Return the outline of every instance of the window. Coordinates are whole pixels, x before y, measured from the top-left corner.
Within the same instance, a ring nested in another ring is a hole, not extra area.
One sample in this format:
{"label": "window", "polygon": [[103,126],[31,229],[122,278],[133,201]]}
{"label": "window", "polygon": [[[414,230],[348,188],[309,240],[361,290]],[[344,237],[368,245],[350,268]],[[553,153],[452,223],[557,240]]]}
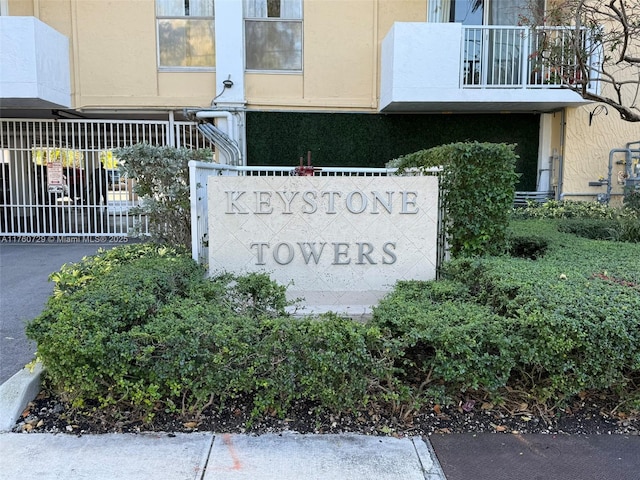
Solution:
{"label": "window", "polygon": [[453,22],[462,23],[466,25],[482,25],[483,21],[483,10],[484,4],[483,0],[431,0],[429,3],[429,21],[434,22]]}
{"label": "window", "polygon": [[535,8],[542,11],[544,7],[544,0],[430,0],[429,5],[429,22],[455,22],[467,25],[518,25],[519,15],[527,13],[528,9]]}
{"label": "window", "polygon": [[246,68],[247,70],[288,71],[302,71],[302,0],[244,0]]}
{"label": "window", "polygon": [[204,68],[211,68],[215,66],[214,19],[214,0],[156,0],[157,31],[158,41],[158,57],[159,67],[178,68],[182,67],[191,68],[197,67]]}

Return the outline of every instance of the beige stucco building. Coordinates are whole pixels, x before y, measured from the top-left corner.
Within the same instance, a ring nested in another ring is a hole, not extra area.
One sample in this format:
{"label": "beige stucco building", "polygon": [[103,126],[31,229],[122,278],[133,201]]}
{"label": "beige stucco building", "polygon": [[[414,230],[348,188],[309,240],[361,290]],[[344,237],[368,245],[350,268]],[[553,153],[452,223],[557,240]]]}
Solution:
{"label": "beige stucco building", "polygon": [[[199,0],[0,0],[0,113],[2,117],[4,205],[14,202],[21,176],[9,172],[34,162],[35,148],[81,149],[82,158],[94,164],[112,148],[136,139],[178,145],[218,143],[219,161],[240,164],[293,165],[310,150],[316,165],[381,166],[397,156],[444,143],[469,140],[517,143],[522,176],[517,190],[539,193],[541,197],[596,199],[599,194],[609,194],[614,202],[621,195],[624,169],[613,149],[639,148],[640,125],[622,121],[616,112],[588,102],[564,87],[544,65],[535,64],[536,37],[518,22],[527,0]],[[167,134],[135,137],[123,134],[125,123],[161,122]],[[187,140],[188,122],[212,122],[223,135],[212,139]],[[64,137],[89,129],[99,145]],[[55,121],[55,135],[37,135],[37,128]]]}

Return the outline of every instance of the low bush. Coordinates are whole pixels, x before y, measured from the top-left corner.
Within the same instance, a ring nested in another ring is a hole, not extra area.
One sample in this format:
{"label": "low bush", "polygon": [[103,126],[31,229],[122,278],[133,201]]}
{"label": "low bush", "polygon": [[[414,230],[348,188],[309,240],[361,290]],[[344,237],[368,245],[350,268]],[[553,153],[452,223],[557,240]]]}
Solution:
{"label": "low bush", "polygon": [[635,214],[640,216],[640,190],[635,188],[626,188],[624,192],[623,203],[624,207],[634,212]]}
{"label": "low bush", "polygon": [[557,225],[559,231],[574,234],[583,237],[596,240],[618,240],[620,237],[618,233],[618,222],[614,219],[590,218],[569,218],[558,220]]}
{"label": "low bush", "polygon": [[586,390],[618,389],[633,388],[640,375],[640,271],[637,266],[638,248],[623,244],[585,240],[555,231],[552,223],[538,222],[536,230],[549,238],[549,248],[545,257],[534,262],[504,257],[471,260],[455,260],[446,265],[443,274],[452,281],[459,281],[475,294],[475,300],[511,322],[510,344],[514,350],[511,382],[521,385],[533,392],[540,402],[561,401]]}
{"label": "low bush", "polygon": [[534,260],[543,256],[548,248],[548,240],[541,236],[535,234],[527,236],[517,235],[508,236],[509,254],[514,257],[527,258]]}
{"label": "low bush", "polygon": [[98,408],[106,414],[132,410],[148,420],[158,411],[178,412],[184,415],[195,415],[211,404],[221,406],[239,398],[253,403],[254,415],[286,413],[294,401],[305,400],[321,407],[341,410],[363,406],[384,362],[370,354],[369,343],[379,340],[376,330],[332,315],[316,319],[293,319],[286,314],[285,287],[275,284],[266,275],[257,273],[241,276],[227,274],[211,279],[205,277],[203,267],[196,264],[186,252],[175,251],[169,256],[166,248],[149,245],[135,245],[113,249],[64,268],[52,277],[56,282],[56,295],[51,297],[43,313],[27,326],[27,335],[38,343],[38,352],[51,382],[76,408]]}
{"label": "low bush", "polygon": [[136,341],[141,331],[165,306],[188,296],[193,285],[202,281],[204,270],[187,255],[160,255],[157,250],[123,247],[120,252],[106,254],[112,261],[94,257],[77,266],[65,266],[64,272],[83,272],[76,277],[77,282],[72,282],[66,274],[58,277],[57,294],[50,298],[44,311],[27,326],[27,335],[38,343],[38,354],[47,368],[47,373],[77,406],[91,399],[98,400],[102,406],[120,402],[145,403],[152,402],[159,393],[153,382],[144,382],[146,364],[136,371],[137,357],[147,355]]}
{"label": "low bush", "polygon": [[[418,388],[415,394],[424,392],[435,386],[438,390],[454,396],[459,393],[483,387],[492,390],[505,385],[510,375],[513,354],[509,348],[510,321],[495,314],[486,306],[474,302],[465,285],[454,282],[414,282],[401,284],[375,308],[371,324],[380,329],[387,339],[386,352],[395,360],[396,374],[400,380]],[[406,295],[406,290],[419,291],[419,295]]]}
{"label": "low bush", "polygon": [[286,314],[285,288],[262,274],[208,278],[187,252],[150,245],[122,246],[66,267],[53,276],[57,288],[42,314],[27,326],[27,335],[36,342],[50,381],[76,408],[96,408],[96,415],[117,415],[126,410],[149,420],[158,412],[174,412],[193,418],[210,405],[218,408],[242,401],[255,417],[266,415],[287,416],[300,401],[307,407],[337,412],[364,410],[390,404],[400,419],[431,402],[452,402],[475,395],[497,400],[507,392],[525,392],[527,399],[551,408],[589,390],[617,393],[622,409],[640,407],[640,245],[586,239],[558,231],[554,220],[513,221],[508,232],[512,238],[536,238],[535,245],[546,247],[543,256],[515,258],[509,256],[461,257],[444,264],[441,281],[402,281],[374,308],[372,319],[364,324],[330,314],[317,317],[294,318]]}
{"label": "low bush", "polygon": [[[213,162],[213,152],[209,149],[178,148],[167,146],[156,146],[146,143],[141,143],[113,150],[119,162],[119,168],[123,175],[136,181],[132,191],[141,198],[140,205],[132,209],[130,213],[134,215],[143,215],[148,223],[149,236],[148,240],[165,245],[191,247],[190,189],[189,182],[189,161]],[[133,233],[147,238],[138,227]]]}
{"label": "low bush", "polygon": [[562,219],[558,220],[557,226],[559,231],[573,234],[590,239],[629,242],[635,243],[640,242],[640,218],[626,217],[621,217],[613,219],[588,219],[578,218]]}
{"label": "low bush", "polygon": [[617,217],[619,213],[618,209],[598,202],[574,201],[563,201],[551,200],[544,203],[529,201],[525,207],[514,207],[512,214],[513,219],[547,219],[570,218],[612,219]]}
{"label": "low bush", "polygon": [[560,231],[591,239],[617,241],[636,243],[640,242],[640,219],[639,210],[628,207],[622,208],[613,207],[595,202],[559,201],[549,201],[543,204],[531,202],[525,207],[518,207],[513,210],[512,218],[516,220],[529,219],[540,219],[555,220],[557,227]]}

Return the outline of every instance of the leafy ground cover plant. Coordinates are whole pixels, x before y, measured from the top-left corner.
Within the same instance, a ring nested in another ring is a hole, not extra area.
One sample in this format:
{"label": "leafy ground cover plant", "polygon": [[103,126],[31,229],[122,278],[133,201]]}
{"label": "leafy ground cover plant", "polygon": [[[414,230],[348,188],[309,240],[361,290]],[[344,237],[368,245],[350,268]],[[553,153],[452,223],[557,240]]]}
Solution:
{"label": "leafy ground cover plant", "polygon": [[517,207],[513,209],[512,217],[516,219],[527,219],[531,218],[546,219],[569,218],[581,218],[612,219],[619,215],[618,210],[608,205],[597,202],[565,201],[551,200],[543,203],[535,202],[528,202],[525,207]]}
{"label": "leafy ground cover plant", "polygon": [[640,242],[640,218],[628,217],[619,217],[612,219],[587,219],[579,218],[559,219],[557,225],[559,230],[563,232],[572,233],[579,236],[592,239],[629,242],[635,243]]}
{"label": "leafy ground cover plant", "polygon": [[624,208],[614,207],[596,202],[558,201],[553,200],[543,203],[531,202],[525,207],[515,207],[512,213],[512,219],[553,219],[557,221],[557,228],[561,231],[592,239],[629,242],[636,243],[640,242],[640,219],[639,210],[625,204]]}
{"label": "leafy ground cover plant", "polygon": [[[535,262],[505,257],[497,257],[471,261],[454,261],[446,266],[446,275],[464,284],[475,293],[475,298],[512,323],[514,333],[511,338],[515,361],[510,381],[522,385],[542,402],[560,402],[586,390],[633,390],[637,403],[640,359],[640,272],[637,261],[640,250],[635,246],[602,241],[596,242],[556,232],[553,222],[526,222],[526,228],[549,238],[549,248],[544,257]],[[519,224],[511,226],[518,231]]]}

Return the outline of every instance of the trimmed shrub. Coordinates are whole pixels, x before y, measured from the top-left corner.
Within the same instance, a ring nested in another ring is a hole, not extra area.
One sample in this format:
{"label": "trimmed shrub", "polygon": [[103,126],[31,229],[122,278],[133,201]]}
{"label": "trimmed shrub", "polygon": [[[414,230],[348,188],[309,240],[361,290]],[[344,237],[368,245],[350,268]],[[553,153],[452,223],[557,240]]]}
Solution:
{"label": "trimmed shrub", "polygon": [[557,221],[557,227],[560,231],[577,235],[582,237],[599,240],[621,241],[635,243],[640,242],[640,217],[637,211],[627,207],[623,208],[615,208],[595,202],[559,201],[549,201],[543,204],[531,202],[524,208],[519,207],[514,209],[512,218],[517,220],[528,219],[552,219]]}
{"label": "trimmed shrub", "polygon": [[484,143],[455,143],[413,153],[399,158],[389,163],[388,167],[398,167],[398,174],[405,174],[414,169],[422,170],[442,166],[440,177],[443,204],[446,214],[445,228],[452,256],[470,256],[500,254],[506,250],[506,230],[515,192],[515,186],[518,176],[515,172],[515,164],[518,157],[514,152],[515,145]]}
{"label": "trimmed shrub", "polygon": [[321,409],[337,412],[347,411],[366,407],[377,379],[383,375],[384,364],[373,356],[370,350],[370,343],[378,341],[379,333],[376,329],[329,313],[316,318],[270,320],[263,324],[263,336],[255,350],[255,360],[252,365],[252,372],[255,377],[254,396],[254,416],[270,412],[284,416],[295,401],[302,400],[311,403]]}
{"label": "trimmed shrub", "polygon": [[77,406],[89,400],[96,400],[103,405],[126,402],[151,404],[159,393],[153,383],[146,383],[142,380],[147,375],[141,370],[136,373],[129,368],[143,352],[136,340],[138,333],[164,306],[188,295],[193,284],[202,281],[205,270],[186,255],[164,256],[149,250],[149,255],[140,257],[121,263],[117,268],[103,269],[106,263],[93,260],[87,262],[96,266],[95,275],[89,275],[85,265],[77,269],[88,273],[82,277],[82,285],[67,285],[55,296],[50,298],[44,311],[27,326],[27,336],[38,343],[38,354],[47,369],[47,373]]}
{"label": "trimmed shrub", "polygon": [[624,192],[623,203],[624,207],[630,210],[636,214],[636,215],[640,215],[640,190],[635,188],[631,188],[627,187]]}
{"label": "trimmed shrub", "polygon": [[190,160],[210,162],[214,159],[211,149],[196,150],[163,146],[154,146],[144,143],[116,149],[113,153],[117,156],[120,166],[120,170],[125,176],[136,180],[133,191],[141,198],[141,205],[131,210],[133,215],[144,215],[148,221],[150,240],[156,243],[177,246],[191,247],[191,224],[189,174],[188,164]]}
{"label": "trimmed shrub", "polygon": [[640,404],[640,296],[640,245],[592,240],[557,231],[554,220],[513,221],[508,231],[511,238],[535,238],[547,250],[535,260],[505,256],[457,258],[443,265],[443,281],[401,281],[374,309],[370,323],[362,324],[330,314],[315,318],[294,318],[286,315],[285,288],[259,273],[240,277],[228,274],[209,279],[187,252],[147,244],[118,247],[64,268],[52,276],[57,286],[43,313],[27,326],[28,337],[35,340],[52,384],[75,406],[114,418],[126,410],[149,420],[159,411],[176,412],[193,418],[209,406],[220,408],[238,402],[248,406],[253,416],[288,415],[299,401],[307,408],[336,412],[368,409],[389,403],[401,419],[430,402],[449,402],[477,394],[497,400],[507,392],[519,391],[550,408],[588,390],[616,393],[624,404],[621,408],[637,408]]}
{"label": "trimmed shrub", "polygon": [[57,294],[50,298],[43,313],[27,326],[27,336],[38,343],[38,354],[52,383],[75,408],[101,408],[101,415],[130,410],[149,420],[158,411],[178,412],[192,417],[213,403],[221,407],[239,398],[254,403],[253,415],[274,414],[284,415],[294,401],[303,400],[323,408],[340,411],[366,405],[371,388],[384,364],[370,353],[369,344],[378,341],[380,336],[376,329],[331,315],[316,319],[295,319],[286,315],[285,287],[275,284],[265,274],[228,275],[207,279],[203,267],[195,263],[187,253],[166,254],[168,248],[146,245],[132,245],[113,249],[64,268],[52,276],[57,282]]}
{"label": "trimmed shrub", "polygon": [[510,381],[532,392],[542,402],[559,402],[586,390],[625,389],[640,377],[640,272],[637,267],[638,248],[629,251],[630,245],[586,240],[554,231],[553,224],[538,222],[536,231],[551,238],[547,255],[535,262],[510,258],[458,259],[446,264],[443,274],[451,280],[461,282],[474,294],[475,300],[511,322],[512,332],[510,338],[515,360]]}
{"label": "trimmed shrub", "polygon": [[583,237],[596,240],[613,240],[615,241],[620,239],[618,228],[618,222],[613,219],[591,218],[566,218],[564,219],[559,219],[557,223],[557,227],[559,231],[574,234]]}
{"label": "trimmed shrub", "polygon": [[526,207],[517,207],[513,209],[512,215],[514,219],[550,219],[567,218],[600,219],[612,219],[617,217],[619,213],[615,208],[598,202],[564,201],[550,200],[544,203],[529,201]]}
{"label": "trimmed shrub", "polygon": [[[483,388],[494,391],[507,383],[513,363],[513,353],[510,348],[510,322],[492,312],[488,307],[475,303],[463,284],[454,282],[416,282],[412,284],[401,284],[374,309],[374,315],[371,323],[382,331],[388,340],[385,347],[395,360],[398,378],[415,388],[414,394],[431,393],[428,387],[439,386],[448,395],[454,397],[461,392]],[[416,288],[420,290],[420,295],[412,295]]]}
{"label": "trimmed shrub", "polygon": [[513,235],[508,237],[509,245],[509,254],[514,257],[527,258],[535,260],[543,256],[547,249],[549,244],[547,239],[538,235],[522,236]]}

